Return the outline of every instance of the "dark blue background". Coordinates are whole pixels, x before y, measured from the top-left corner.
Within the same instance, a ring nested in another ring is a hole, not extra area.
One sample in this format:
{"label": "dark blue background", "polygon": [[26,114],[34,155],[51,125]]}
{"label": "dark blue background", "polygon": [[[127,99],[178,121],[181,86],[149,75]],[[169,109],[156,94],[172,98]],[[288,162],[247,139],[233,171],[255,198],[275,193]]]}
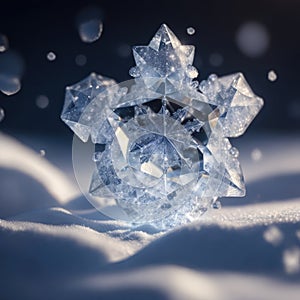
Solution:
{"label": "dark blue background", "polygon": [[[26,67],[22,83],[22,90],[17,94],[10,97],[0,94],[0,105],[6,110],[6,118],[1,124],[1,129],[8,133],[19,132],[38,134],[63,134],[69,131],[59,118],[63,103],[65,86],[77,82],[93,71],[120,81],[129,79],[128,70],[134,63],[132,56],[121,57],[118,52],[118,47],[123,44],[134,45],[146,45],[162,23],[167,23],[184,44],[193,44],[197,47],[195,65],[200,71],[199,80],[205,79],[212,72],[220,75],[242,71],[255,92],[265,99],[265,107],[251,126],[251,130],[285,130],[292,131],[300,129],[300,118],[292,118],[288,112],[290,103],[300,101],[299,89],[300,49],[300,1],[292,0],[267,0],[235,1],[231,0],[187,1],[56,1],[22,1],[0,1],[0,31],[9,38],[10,48],[17,50],[24,58]],[[235,34],[241,23],[252,20],[257,21],[265,25],[271,35],[271,42],[268,51],[259,58],[250,58],[241,53],[235,43]],[[102,36],[98,41],[92,44],[85,44],[80,40],[76,27],[76,16],[80,10],[91,4],[96,4],[102,9],[104,28]],[[225,62],[219,67],[213,67],[208,63],[209,55],[214,52],[222,53]],[[43,111],[35,105],[36,97],[41,94],[48,96],[51,104]],[[74,61],[77,54],[87,55],[87,64],[83,67],[77,66]],[[267,81],[267,72],[272,68],[278,73],[278,80],[274,82]],[[50,50],[57,54],[56,61],[50,62],[45,57]],[[188,36],[185,29],[192,25],[196,30],[196,35]]]}

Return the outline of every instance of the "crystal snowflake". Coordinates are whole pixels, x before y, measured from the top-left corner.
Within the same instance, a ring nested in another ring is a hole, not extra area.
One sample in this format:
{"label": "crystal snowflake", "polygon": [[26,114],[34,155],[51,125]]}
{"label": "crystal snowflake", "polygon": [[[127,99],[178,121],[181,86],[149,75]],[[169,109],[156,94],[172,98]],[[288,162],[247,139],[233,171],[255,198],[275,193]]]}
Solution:
{"label": "crystal snowflake", "polygon": [[238,150],[231,145],[227,137],[237,137],[244,133],[246,129],[262,107],[264,101],[254,94],[241,73],[220,77],[213,75],[199,84],[194,79],[199,75],[193,64],[195,46],[183,45],[166,25],[162,25],[148,46],[135,46],[133,52],[136,65],[129,72],[135,78],[128,88],[117,85],[115,81],[93,73],[81,82],[67,88],[65,103],[61,117],[82,141],[86,142],[90,137],[95,146],[94,160],[95,169],[90,186],[90,192],[93,196],[103,198],[113,198],[134,224],[148,223],[163,229],[186,223],[196,219],[216,203],[218,197],[235,196],[244,196],[245,192],[244,180],[238,159]]}

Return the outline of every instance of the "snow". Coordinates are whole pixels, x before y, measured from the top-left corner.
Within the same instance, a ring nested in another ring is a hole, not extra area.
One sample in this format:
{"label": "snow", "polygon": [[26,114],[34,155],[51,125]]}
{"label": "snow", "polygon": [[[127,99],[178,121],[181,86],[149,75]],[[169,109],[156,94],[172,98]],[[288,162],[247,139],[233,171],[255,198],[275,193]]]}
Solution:
{"label": "snow", "polygon": [[[245,198],[222,199],[222,209],[209,211],[199,222],[166,232],[160,232],[149,226],[131,227],[125,222],[112,220],[94,209],[84,197],[80,195],[73,176],[69,159],[70,149],[45,138],[42,143],[31,137],[21,137],[22,142],[1,133],[0,141],[0,299],[179,299],[239,300],[244,299],[298,300],[300,293],[300,190],[299,186],[300,170],[300,136],[258,136],[237,140],[234,144],[238,148],[246,180],[248,193]],[[265,155],[257,162],[250,157],[255,146]],[[42,158],[39,153],[40,148],[46,149],[47,155]]]}

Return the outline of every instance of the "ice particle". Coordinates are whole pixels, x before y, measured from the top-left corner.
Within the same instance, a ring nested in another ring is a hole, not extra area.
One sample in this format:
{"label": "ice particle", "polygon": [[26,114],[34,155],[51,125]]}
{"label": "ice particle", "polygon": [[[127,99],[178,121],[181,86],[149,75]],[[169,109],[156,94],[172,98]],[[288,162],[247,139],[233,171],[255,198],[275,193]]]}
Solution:
{"label": "ice particle", "polygon": [[195,33],[195,29],[192,27],[188,27],[187,30],[187,34],[190,35],[194,35]]}
{"label": "ice particle", "polygon": [[251,153],[251,157],[253,161],[260,161],[262,157],[262,153],[260,149],[256,148],[254,149],[253,149]]}
{"label": "ice particle", "polygon": [[18,92],[21,88],[21,78],[23,74],[24,66],[24,62],[22,58],[18,53],[11,50],[8,50],[0,54],[0,89],[4,94],[9,96],[14,94]]}
{"label": "ice particle", "polygon": [[139,69],[136,67],[132,67],[131,69],[130,67],[129,74],[130,76],[135,77],[139,77],[140,75]]}
{"label": "ice particle", "polygon": [[216,209],[220,209],[222,206],[220,201],[218,200],[213,203],[213,208]]}
{"label": "ice particle", "polygon": [[0,33],[0,52],[3,52],[7,50],[9,46],[8,40],[6,36]]}
{"label": "ice particle", "polygon": [[186,71],[186,72],[189,78],[190,77],[192,79],[197,77],[198,75],[198,71],[194,66],[190,65],[188,65]]}
{"label": "ice particle", "polygon": [[90,6],[81,10],[77,17],[77,26],[79,35],[81,40],[86,43],[92,43],[98,40],[102,34],[103,28],[102,17],[102,13],[100,9],[96,6]]}
{"label": "ice particle", "polygon": [[94,42],[99,39],[102,33],[103,29],[103,25],[100,19],[94,19],[82,23],[80,24],[78,29],[80,37],[83,42],[90,43]]}
{"label": "ice particle", "polygon": [[19,79],[15,77],[11,77],[0,74],[0,88],[1,92],[8,96],[14,95],[15,94],[20,91],[21,87],[21,83]]}
{"label": "ice particle", "polygon": [[277,75],[274,70],[270,70],[268,73],[268,80],[273,82],[274,81],[278,80],[277,79]]}
{"label": "ice particle", "polygon": [[231,155],[236,158],[239,156],[239,152],[237,148],[235,147],[231,147],[229,150],[230,155]]}
{"label": "ice particle", "polygon": [[46,152],[44,149],[41,149],[40,152],[40,156],[43,157],[45,156]]}
{"label": "ice particle", "polygon": [[47,53],[47,59],[50,61],[54,61],[56,58],[56,54],[54,52],[50,51],[51,52]]}
{"label": "ice particle", "polygon": [[285,270],[286,273],[291,274],[295,274],[300,272],[300,248],[296,246],[289,248],[284,250],[283,255],[283,262]]}
{"label": "ice particle", "polygon": [[36,103],[37,107],[38,107],[42,109],[46,109],[44,108],[48,107],[49,103],[49,100],[47,96],[43,95],[39,95],[36,99]]}
{"label": "ice particle", "polygon": [[266,241],[274,246],[275,246],[279,245],[282,241],[283,239],[283,235],[279,228],[275,226],[270,226],[263,234],[263,236]]}

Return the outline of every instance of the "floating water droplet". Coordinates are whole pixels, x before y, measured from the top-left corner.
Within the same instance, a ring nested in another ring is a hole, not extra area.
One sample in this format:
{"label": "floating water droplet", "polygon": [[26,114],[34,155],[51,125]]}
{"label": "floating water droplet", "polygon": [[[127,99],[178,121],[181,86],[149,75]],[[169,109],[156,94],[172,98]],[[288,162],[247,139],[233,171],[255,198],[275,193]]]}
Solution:
{"label": "floating water droplet", "polygon": [[79,66],[83,66],[87,63],[87,59],[85,55],[81,54],[80,54],[76,56],[75,59],[75,63]]}
{"label": "floating water droplet", "polygon": [[3,52],[7,50],[9,46],[8,40],[6,36],[2,34],[0,34],[0,52]]}
{"label": "floating water droplet", "polygon": [[78,29],[80,37],[83,42],[90,43],[94,42],[99,39],[102,33],[103,29],[103,25],[100,19],[94,19],[82,23],[80,24]]}
{"label": "floating water droplet", "polygon": [[186,71],[188,77],[194,79],[192,78],[196,78],[198,75],[198,71],[194,66],[190,65],[188,65]]}
{"label": "floating water droplet", "polygon": [[6,95],[9,96],[13,95],[20,91],[21,87],[21,83],[19,79],[17,78],[4,75],[0,74],[0,91]]}
{"label": "floating water droplet", "polygon": [[136,67],[132,67],[131,69],[130,67],[129,74],[129,75],[135,78],[135,77],[139,77],[140,76],[140,72],[138,68]]}
{"label": "floating water droplet", "polygon": [[195,34],[195,29],[192,27],[188,27],[187,30],[187,34],[191,35]]}
{"label": "floating water droplet", "polygon": [[261,160],[262,156],[262,153],[260,149],[256,148],[251,152],[251,157],[253,161],[257,161]]}
{"label": "floating water droplet", "polygon": [[43,95],[39,95],[36,99],[36,104],[39,108],[44,109],[47,107],[48,107],[49,103],[49,100],[47,96]]}
{"label": "floating water droplet", "polygon": [[274,246],[276,246],[280,244],[281,243],[283,239],[283,235],[279,228],[275,226],[271,226],[263,233],[263,237],[266,241]]}
{"label": "floating water droplet", "polygon": [[46,152],[44,149],[41,149],[40,152],[40,156],[43,157],[45,156]]}
{"label": "floating water droplet", "polygon": [[268,80],[272,81],[272,82],[277,80],[277,75],[274,70],[270,70],[268,73]]}
{"label": "floating water droplet", "polygon": [[50,61],[54,61],[56,58],[56,54],[54,52],[50,51],[47,55],[47,59]]}
{"label": "floating water droplet", "polygon": [[5,115],[4,109],[0,107],[0,122],[4,119]]}
{"label": "floating water droplet", "polygon": [[236,158],[239,156],[239,152],[237,148],[233,147],[229,149],[229,151],[230,155]]}
{"label": "floating water droplet", "polygon": [[252,57],[258,57],[264,54],[268,48],[270,41],[270,37],[268,32],[265,26],[261,23],[252,21],[253,22],[248,22],[241,25],[237,32],[236,37],[236,42],[241,52],[247,56]]}
{"label": "floating water droplet", "polygon": [[102,15],[102,11],[96,6],[88,6],[80,11],[77,17],[77,26],[79,35],[82,41],[86,43],[90,43],[94,42],[99,39],[101,35],[103,30]]}
{"label": "floating water droplet", "polygon": [[283,253],[283,262],[286,273],[291,274],[299,273],[300,271],[300,248],[295,246],[296,247],[288,248],[290,249],[285,249]]}
{"label": "floating water droplet", "polygon": [[221,54],[217,53],[212,53],[209,57],[209,61],[212,66],[217,67],[221,66],[223,62],[223,56]]}
{"label": "floating water droplet", "polygon": [[20,79],[23,73],[24,69],[24,64],[23,60],[20,55],[16,52],[9,50],[0,54],[0,91],[4,93],[4,94],[8,96],[16,94],[21,88],[21,84]]}

